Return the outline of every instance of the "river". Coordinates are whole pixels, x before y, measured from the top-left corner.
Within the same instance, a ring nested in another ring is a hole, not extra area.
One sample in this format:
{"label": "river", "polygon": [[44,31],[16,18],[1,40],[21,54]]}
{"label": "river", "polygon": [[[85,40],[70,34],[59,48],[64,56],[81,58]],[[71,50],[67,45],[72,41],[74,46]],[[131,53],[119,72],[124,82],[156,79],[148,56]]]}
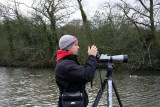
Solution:
{"label": "river", "polygon": [[[54,71],[54,69],[44,69],[16,68],[12,68],[0,67],[0,107],[56,107],[57,105],[58,100],[59,92],[58,88],[55,82]],[[122,102],[123,106],[126,107],[160,107],[160,75],[157,73],[150,71],[145,71],[137,73],[137,77],[129,77],[129,75],[128,71],[113,71],[113,78]],[[97,70],[93,83],[93,87],[91,87],[90,83],[88,83],[86,89],[88,93],[89,97],[89,102],[88,107],[91,107],[100,88],[100,84],[99,73]],[[107,107],[107,85],[102,96],[98,105],[98,107]],[[113,92],[113,107],[119,107],[119,105],[116,97],[114,91]],[[102,78],[105,79],[105,76],[107,72],[105,69],[100,71],[101,73]]]}

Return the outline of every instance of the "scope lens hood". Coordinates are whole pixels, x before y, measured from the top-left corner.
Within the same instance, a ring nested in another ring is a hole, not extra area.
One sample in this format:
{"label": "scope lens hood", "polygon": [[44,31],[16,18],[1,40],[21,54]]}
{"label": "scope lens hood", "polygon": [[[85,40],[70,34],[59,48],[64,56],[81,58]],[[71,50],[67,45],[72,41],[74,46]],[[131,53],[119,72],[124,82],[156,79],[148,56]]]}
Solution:
{"label": "scope lens hood", "polygon": [[124,61],[122,62],[127,63],[128,61],[128,55],[124,55]]}

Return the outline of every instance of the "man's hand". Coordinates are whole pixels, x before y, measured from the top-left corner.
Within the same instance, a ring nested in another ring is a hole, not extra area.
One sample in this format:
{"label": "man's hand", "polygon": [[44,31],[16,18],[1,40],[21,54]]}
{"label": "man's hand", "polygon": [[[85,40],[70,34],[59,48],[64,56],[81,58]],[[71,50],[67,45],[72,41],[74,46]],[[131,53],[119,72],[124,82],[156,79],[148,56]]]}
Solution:
{"label": "man's hand", "polygon": [[96,55],[98,51],[97,52],[97,47],[93,45],[91,46],[93,47],[88,46],[88,55],[92,55],[96,56]]}

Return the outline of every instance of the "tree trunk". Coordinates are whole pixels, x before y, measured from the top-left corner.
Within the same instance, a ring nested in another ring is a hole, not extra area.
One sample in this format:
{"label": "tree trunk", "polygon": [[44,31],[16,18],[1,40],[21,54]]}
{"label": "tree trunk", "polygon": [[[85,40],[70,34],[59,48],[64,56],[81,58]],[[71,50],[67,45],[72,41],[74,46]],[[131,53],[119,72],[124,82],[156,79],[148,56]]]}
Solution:
{"label": "tree trunk", "polygon": [[13,36],[10,31],[11,31],[9,23],[10,23],[9,20],[10,19],[7,19],[6,15],[5,18],[6,24],[7,36],[8,42],[10,55],[11,60],[15,59],[14,58],[14,49],[13,46],[14,48],[13,43]]}
{"label": "tree trunk", "polygon": [[79,5],[79,7],[81,14],[83,22],[83,30],[84,30],[88,40],[89,45],[92,45],[93,44],[93,40],[91,32],[90,25],[84,10],[83,11],[83,7],[81,3],[82,0],[77,0],[77,1]]}

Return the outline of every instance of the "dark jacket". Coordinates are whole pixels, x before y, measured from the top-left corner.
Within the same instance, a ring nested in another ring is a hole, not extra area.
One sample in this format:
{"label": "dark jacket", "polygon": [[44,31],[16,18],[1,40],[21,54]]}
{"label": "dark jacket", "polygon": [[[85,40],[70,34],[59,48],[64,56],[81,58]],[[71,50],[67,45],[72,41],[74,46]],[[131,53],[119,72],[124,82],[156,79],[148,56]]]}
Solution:
{"label": "dark jacket", "polygon": [[[80,91],[85,93],[85,105],[89,104],[88,103],[88,98],[87,94],[85,90],[85,84],[88,82],[92,81],[94,77],[94,74],[96,70],[97,65],[96,58],[95,56],[91,55],[89,56],[87,62],[86,60],[86,65],[84,66],[79,65],[78,61],[77,60],[77,56],[71,54],[66,51],[65,52],[61,50],[61,51],[58,52],[56,68],[55,67],[56,75],[55,73],[56,82],[62,95],[63,91],[71,92]],[[63,56],[64,54],[64,58]]]}

